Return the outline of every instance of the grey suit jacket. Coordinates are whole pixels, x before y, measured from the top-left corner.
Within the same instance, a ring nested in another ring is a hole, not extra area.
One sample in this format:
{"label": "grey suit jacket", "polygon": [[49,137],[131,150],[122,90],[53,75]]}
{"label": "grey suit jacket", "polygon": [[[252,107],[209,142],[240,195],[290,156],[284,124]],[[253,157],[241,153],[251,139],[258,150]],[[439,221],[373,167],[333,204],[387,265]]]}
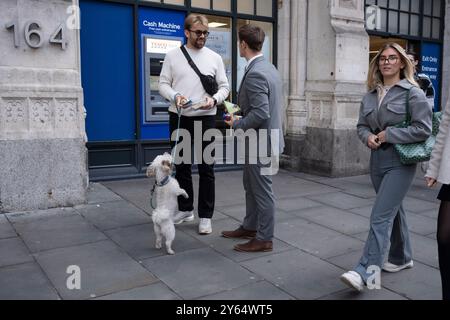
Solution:
{"label": "grey suit jacket", "polygon": [[[281,77],[277,69],[263,57],[258,57],[249,65],[241,83],[238,95],[238,104],[241,108],[243,115],[242,119],[234,123],[233,129],[241,129],[245,131],[249,129],[253,129],[257,130],[264,129],[268,130],[268,140],[270,144],[270,150],[281,155],[284,149],[284,140],[282,128],[282,112],[283,108],[282,87],[282,82]],[[276,130],[278,133],[277,141],[271,141],[271,130]]]}
{"label": "grey suit jacket", "polygon": [[[425,140],[431,135],[432,129],[432,109],[426,98],[425,94],[421,89],[414,86],[404,79],[391,88],[385,97],[380,107],[378,109],[378,94],[376,88],[365,95],[361,104],[359,119],[357,126],[358,134],[361,141],[366,145],[369,135],[386,130],[386,141],[391,144],[420,142]],[[395,126],[405,120],[406,114],[406,102],[408,91],[410,89],[409,108],[411,116],[411,125],[406,128],[395,128]]]}

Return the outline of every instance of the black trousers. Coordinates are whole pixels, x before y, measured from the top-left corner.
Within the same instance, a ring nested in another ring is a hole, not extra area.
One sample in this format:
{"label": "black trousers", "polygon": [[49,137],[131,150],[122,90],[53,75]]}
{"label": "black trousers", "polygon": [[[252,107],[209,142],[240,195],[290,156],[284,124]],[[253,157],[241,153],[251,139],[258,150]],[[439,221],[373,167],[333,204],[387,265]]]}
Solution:
{"label": "black trousers", "polygon": [[[203,160],[197,159],[199,176],[198,212],[199,218],[212,218],[214,212],[215,200],[215,185],[214,164],[206,164]],[[185,129],[190,133],[191,139],[191,154],[194,155],[194,139],[197,139],[196,143],[201,144],[202,155],[206,147],[212,142],[203,142],[202,138],[205,131],[209,129],[216,129],[215,116],[187,117],[181,116],[180,129]],[[181,196],[178,198],[179,211],[193,211],[194,193],[192,179],[192,157],[190,163],[183,163],[176,165],[176,176],[181,188],[185,190],[189,196],[189,200]],[[178,124],[178,115],[169,111],[170,118],[169,123],[171,137],[173,132],[177,130]],[[194,136],[194,123],[199,121],[202,125],[202,137]],[[175,147],[176,141],[171,141],[171,149]],[[185,155],[180,149],[176,151],[182,156]],[[182,142],[182,135],[180,134],[180,142]],[[176,158],[175,163],[179,163]]]}

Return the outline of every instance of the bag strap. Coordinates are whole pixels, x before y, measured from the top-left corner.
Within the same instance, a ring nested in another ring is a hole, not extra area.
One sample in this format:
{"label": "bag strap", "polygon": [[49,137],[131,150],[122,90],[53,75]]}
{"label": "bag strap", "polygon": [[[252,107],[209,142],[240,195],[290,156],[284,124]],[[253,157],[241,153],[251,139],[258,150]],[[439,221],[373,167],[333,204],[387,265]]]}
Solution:
{"label": "bag strap", "polygon": [[409,103],[410,97],[411,88],[409,88],[407,93],[406,100],[406,117],[405,122],[409,124],[410,123],[411,123],[410,105]]}
{"label": "bag strap", "polygon": [[193,61],[186,49],[184,45],[183,44],[180,48],[187,60],[189,64],[196,73],[200,78],[201,79],[203,75],[199,70]]}

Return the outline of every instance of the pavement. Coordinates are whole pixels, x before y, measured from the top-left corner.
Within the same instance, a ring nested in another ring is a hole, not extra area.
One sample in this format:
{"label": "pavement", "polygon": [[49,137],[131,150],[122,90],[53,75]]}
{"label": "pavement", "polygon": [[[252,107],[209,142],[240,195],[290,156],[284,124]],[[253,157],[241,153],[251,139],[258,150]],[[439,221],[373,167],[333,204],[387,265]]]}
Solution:
{"label": "pavement", "polygon": [[[87,204],[69,208],[60,208],[40,211],[0,214],[0,299],[26,299],[179,300],[441,300],[441,288],[437,254],[436,225],[439,203],[436,199],[438,189],[427,189],[419,172],[405,201],[411,235],[414,260],[414,268],[394,274],[382,273],[381,290],[366,290],[361,294],[355,293],[338,280],[340,275],[354,266],[359,260],[369,228],[369,218],[375,195],[368,176],[362,176],[334,179],[283,171],[273,178],[277,204],[274,251],[267,253],[239,253],[231,248],[242,241],[222,238],[220,232],[238,227],[245,214],[245,203],[241,171],[216,173],[216,209],[213,220],[213,234],[205,236],[197,235],[198,220],[177,226],[173,248],[177,254],[171,256],[155,248],[149,194],[153,181],[148,179],[94,183],[90,185]],[[198,184],[198,176],[194,176],[196,191]]]}

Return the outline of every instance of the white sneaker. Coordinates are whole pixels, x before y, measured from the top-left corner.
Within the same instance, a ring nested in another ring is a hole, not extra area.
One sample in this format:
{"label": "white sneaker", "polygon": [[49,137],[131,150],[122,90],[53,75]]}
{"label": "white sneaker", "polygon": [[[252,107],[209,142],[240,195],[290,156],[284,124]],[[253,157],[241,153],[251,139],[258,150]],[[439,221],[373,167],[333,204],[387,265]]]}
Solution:
{"label": "white sneaker", "polygon": [[193,211],[179,211],[173,218],[173,223],[176,225],[180,224],[184,222],[189,222],[194,220],[194,215]]}
{"label": "white sneaker", "polygon": [[206,235],[212,233],[211,219],[205,218],[200,218],[199,229],[199,234],[202,235]]}
{"label": "white sneaker", "polygon": [[411,261],[403,265],[396,265],[389,262],[384,263],[383,268],[384,271],[392,273],[398,272],[404,269],[409,269],[413,267],[413,262],[411,259]]}
{"label": "white sneaker", "polygon": [[358,291],[358,292],[362,292],[364,288],[364,282],[360,274],[354,271],[350,271],[345,273],[340,277],[340,278],[342,282],[343,282],[350,287]]}

